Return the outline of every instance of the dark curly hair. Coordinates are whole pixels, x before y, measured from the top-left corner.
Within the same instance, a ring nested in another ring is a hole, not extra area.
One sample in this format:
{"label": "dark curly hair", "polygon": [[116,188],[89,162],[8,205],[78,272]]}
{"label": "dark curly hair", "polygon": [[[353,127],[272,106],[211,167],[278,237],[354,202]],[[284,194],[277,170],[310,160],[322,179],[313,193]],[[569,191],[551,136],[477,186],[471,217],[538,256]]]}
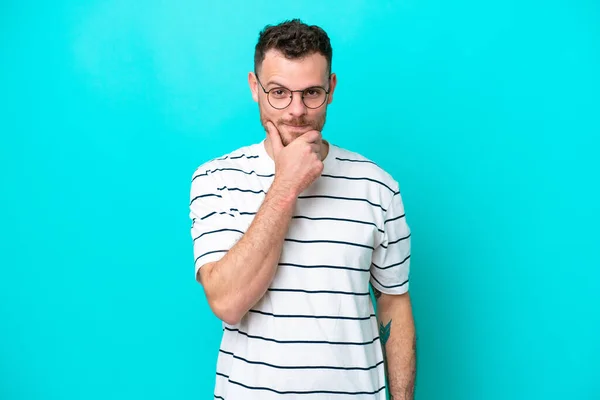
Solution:
{"label": "dark curly hair", "polygon": [[254,64],[254,69],[257,73],[268,50],[275,49],[284,54],[287,59],[298,59],[318,52],[326,58],[328,65],[329,73],[331,73],[332,55],[332,49],[328,35],[323,29],[315,25],[308,25],[304,23],[299,19],[292,19],[281,23],[277,25],[268,25],[260,32],[258,41],[255,47]]}

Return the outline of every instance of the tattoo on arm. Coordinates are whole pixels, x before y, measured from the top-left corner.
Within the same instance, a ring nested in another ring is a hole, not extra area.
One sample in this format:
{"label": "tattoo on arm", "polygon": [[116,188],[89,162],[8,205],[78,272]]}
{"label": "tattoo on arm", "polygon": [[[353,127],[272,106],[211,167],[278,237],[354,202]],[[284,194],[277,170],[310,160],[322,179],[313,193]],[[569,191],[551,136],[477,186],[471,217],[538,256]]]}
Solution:
{"label": "tattoo on arm", "polygon": [[[382,346],[385,374],[386,384],[389,388],[389,381],[388,366],[386,350],[386,345],[390,337],[391,331],[391,325],[392,321],[391,318],[387,324],[385,324],[380,320],[379,329],[379,335]],[[377,289],[372,285],[371,286],[376,302],[382,296],[382,292]],[[390,400],[395,398],[390,394]]]}
{"label": "tattoo on arm", "polygon": [[384,346],[385,346],[389,338],[391,331],[391,323],[392,321],[390,320],[387,325],[384,326],[383,322],[381,322],[379,328],[380,332],[380,338],[383,345]]}
{"label": "tattoo on arm", "polygon": [[[391,319],[385,326],[383,322],[380,322],[379,329],[379,336],[382,344],[382,348],[384,364],[385,376],[386,382],[386,386],[389,387],[389,379],[388,366],[386,350],[385,346],[390,336],[391,330]],[[390,399],[394,399],[391,396]]]}

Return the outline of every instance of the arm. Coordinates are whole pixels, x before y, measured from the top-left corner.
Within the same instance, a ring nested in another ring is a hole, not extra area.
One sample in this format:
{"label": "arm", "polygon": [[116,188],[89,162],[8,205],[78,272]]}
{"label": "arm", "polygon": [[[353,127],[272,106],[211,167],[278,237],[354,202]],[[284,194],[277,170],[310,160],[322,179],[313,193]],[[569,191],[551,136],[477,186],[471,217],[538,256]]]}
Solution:
{"label": "arm", "polygon": [[230,324],[236,324],[242,317],[265,293],[275,274],[284,239],[288,229],[296,199],[295,197],[287,195],[277,187],[273,187],[268,192],[250,227],[240,240],[218,261],[206,264],[198,270],[198,281],[203,285],[210,307],[219,318]]}
{"label": "arm", "polygon": [[402,197],[397,185],[385,216],[383,233],[381,243],[373,252],[371,271],[371,284],[377,303],[376,307],[378,320],[380,324],[380,336],[386,369],[388,389],[393,400],[413,400],[416,371],[416,337],[409,291],[409,281],[411,258],[411,230],[407,222]]}
{"label": "arm", "polygon": [[408,291],[400,295],[394,295],[384,294],[373,287],[374,294],[377,300],[377,315],[380,325],[380,336],[383,347],[390,398],[394,400],[413,400],[416,374],[416,335],[411,303]]}
{"label": "arm", "polygon": [[[196,279],[202,284],[210,307],[219,318],[229,324],[237,324],[246,313],[257,303],[267,290],[275,275],[284,240],[287,233],[298,195],[308,187],[322,172],[323,164],[319,156],[321,135],[316,131],[308,132],[284,147],[279,133],[273,124],[267,123],[267,131],[275,163],[275,178],[263,202],[251,224],[245,233],[237,231],[243,236],[228,248],[225,241],[219,241],[219,250],[205,252],[212,249],[196,244],[195,251],[205,254],[226,252],[222,257],[207,261],[198,270]],[[213,202],[214,196],[200,197],[193,206],[208,209],[209,202]],[[227,230],[227,221],[215,226],[213,223],[211,233]],[[199,222],[196,218],[198,224],[206,223],[195,228],[197,232],[207,231],[208,222]],[[199,215],[198,211],[191,210],[193,215]]]}

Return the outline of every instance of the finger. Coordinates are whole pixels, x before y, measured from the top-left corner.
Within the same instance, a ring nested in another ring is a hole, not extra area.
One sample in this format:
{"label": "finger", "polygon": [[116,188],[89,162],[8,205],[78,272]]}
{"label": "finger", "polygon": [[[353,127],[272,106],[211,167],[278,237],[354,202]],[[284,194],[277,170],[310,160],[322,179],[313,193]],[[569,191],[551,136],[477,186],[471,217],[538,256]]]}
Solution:
{"label": "finger", "polygon": [[310,143],[311,151],[320,156],[321,146],[322,145],[314,143]]}
{"label": "finger", "polygon": [[280,134],[275,125],[269,120],[266,125],[268,135],[269,137],[275,158],[284,147],[281,138]]}
{"label": "finger", "polygon": [[308,143],[313,143],[320,144],[321,140],[322,137],[320,132],[315,130],[314,130],[307,132],[298,138],[298,139],[302,138],[301,139]]}

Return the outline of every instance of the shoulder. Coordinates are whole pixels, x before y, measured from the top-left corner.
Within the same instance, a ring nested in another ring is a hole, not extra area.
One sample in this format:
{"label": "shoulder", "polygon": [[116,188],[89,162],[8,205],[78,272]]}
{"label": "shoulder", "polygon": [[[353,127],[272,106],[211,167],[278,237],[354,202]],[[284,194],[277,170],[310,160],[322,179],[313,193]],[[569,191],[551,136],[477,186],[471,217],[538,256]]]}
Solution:
{"label": "shoulder", "polygon": [[399,183],[395,177],[389,172],[376,163],[375,161],[366,157],[360,153],[349,149],[333,145],[334,150],[333,157],[336,165],[347,174],[354,176],[360,175],[378,182],[388,188],[394,193],[399,192]]}
{"label": "shoulder", "polygon": [[194,169],[192,176],[192,180],[201,176],[207,176],[219,171],[230,169],[237,169],[246,168],[254,160],[259,158],[258,144],[252,144],[241,147],[227,153],[222,154],[209,160],[203,162]]}

